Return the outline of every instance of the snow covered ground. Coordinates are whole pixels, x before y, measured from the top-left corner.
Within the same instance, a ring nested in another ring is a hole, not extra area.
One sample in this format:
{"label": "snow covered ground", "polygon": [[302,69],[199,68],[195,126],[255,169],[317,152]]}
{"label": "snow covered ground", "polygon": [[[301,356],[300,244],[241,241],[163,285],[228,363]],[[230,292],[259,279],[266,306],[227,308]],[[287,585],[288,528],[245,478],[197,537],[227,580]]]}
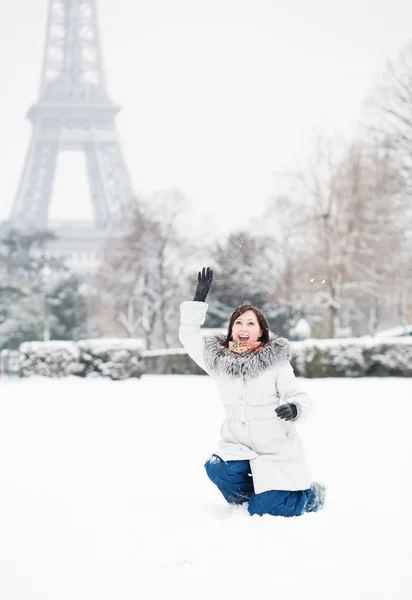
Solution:
{"label": "snow covered ground", "polygon": [[250,517],[244,507],[228,507],[204,473],[203,462],[216,447],[223,413],[213,382],[205,376],[146,376],[139,380],[116,382],[106,380],[46,379],[0,380],[0,600],[221,600],[226,599],[247,600],[404,600],[412,597],[412,379],[326,379],[301,381],[314,400],[314,415],[300,430],[314,477],[326,482],[329,489],[326,510],[298,518]]}

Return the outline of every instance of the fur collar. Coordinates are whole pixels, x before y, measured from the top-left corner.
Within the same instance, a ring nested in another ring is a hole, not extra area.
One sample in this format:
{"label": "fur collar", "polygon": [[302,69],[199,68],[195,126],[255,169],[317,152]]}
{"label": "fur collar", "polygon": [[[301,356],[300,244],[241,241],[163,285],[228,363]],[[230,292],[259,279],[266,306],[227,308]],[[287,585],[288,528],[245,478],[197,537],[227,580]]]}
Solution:
{"label": "fur collar", "polygon": [[223,346],[225,339],[224,335],[209,336],[205,340],[205,360],[207,368],[212,374],[219,375],[226,375],[232,378],[236,378],[241,377],[247,379],[252,379],[256,377],[263,371],[274,366],[279,363],[290,360],[292,353],[290,344],[288,340],[284,338],[277,338],[272,340],[261,348],[259,351],[248,353],[244,355],[239,355],[229,351],[227,347]]}

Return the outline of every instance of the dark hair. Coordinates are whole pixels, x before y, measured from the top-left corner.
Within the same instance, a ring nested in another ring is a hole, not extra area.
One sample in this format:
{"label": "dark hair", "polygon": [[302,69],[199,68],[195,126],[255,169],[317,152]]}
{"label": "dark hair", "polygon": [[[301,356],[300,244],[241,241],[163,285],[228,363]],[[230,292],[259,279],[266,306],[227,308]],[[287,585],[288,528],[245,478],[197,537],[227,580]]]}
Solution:
{"label": "dark hair", "polygon": [[270,340],[269,327],[266,318],[262,312],[256,307],[252,305],[248,304],[244,304],[237,307],[232,314],[230,318],[227,335],[226,339],[223,345],[227,347],[229,346],[229,342],[232,338],[232,331],[233,325],[236,319],[246,312],[250,310],[254,313],[258,321],[259,325],[262,330],[262,334],[260,338],[262,345],[267,344]]}

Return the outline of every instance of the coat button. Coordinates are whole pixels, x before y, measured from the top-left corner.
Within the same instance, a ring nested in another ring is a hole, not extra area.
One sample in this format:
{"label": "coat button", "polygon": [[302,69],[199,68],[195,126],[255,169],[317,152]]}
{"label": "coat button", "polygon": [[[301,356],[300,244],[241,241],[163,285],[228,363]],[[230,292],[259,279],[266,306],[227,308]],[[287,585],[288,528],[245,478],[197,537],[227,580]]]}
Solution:
{"label": "coat button", "polygon": [[239,397],[239,400],[243,401],[241,400],[243,400],[243,396],[241,394]]}
{"label": "coat button", "polygon": [[246,425],[246,423],[244,422],[242,422],[242,426],[245,427]]}

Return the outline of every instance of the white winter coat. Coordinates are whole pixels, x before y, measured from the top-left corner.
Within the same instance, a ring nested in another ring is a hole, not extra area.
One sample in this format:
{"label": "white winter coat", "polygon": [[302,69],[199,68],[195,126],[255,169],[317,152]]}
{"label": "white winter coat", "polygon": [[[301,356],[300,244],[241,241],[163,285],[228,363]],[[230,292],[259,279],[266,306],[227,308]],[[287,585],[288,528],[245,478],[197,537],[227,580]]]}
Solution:
{"label": "white winter coat", "polygon": [[[257,352],[238,355],[223,346],[224,336],[204,337],[199,330],[204,322],[208,305],[202,302],[186,301],[181,304],[181,322],[179,332],[179,339],[193,360],[215,380],[224,405],[226,417],[221,429],[221,437],[216,454],[224,460],[249,460],[256,493],[272,490],[287,490],[292,491],[308,489],[311,483],[311,475],[304,456],[302,444],[294,423],[304,422],[311,410],[311,399],[300,388],[290,363],[291,350],[289,342],[283,338],[272,340]],[[275,412],[277,406],[292,401],[298,408],[297,418],[292,422],[279,419]]]}

